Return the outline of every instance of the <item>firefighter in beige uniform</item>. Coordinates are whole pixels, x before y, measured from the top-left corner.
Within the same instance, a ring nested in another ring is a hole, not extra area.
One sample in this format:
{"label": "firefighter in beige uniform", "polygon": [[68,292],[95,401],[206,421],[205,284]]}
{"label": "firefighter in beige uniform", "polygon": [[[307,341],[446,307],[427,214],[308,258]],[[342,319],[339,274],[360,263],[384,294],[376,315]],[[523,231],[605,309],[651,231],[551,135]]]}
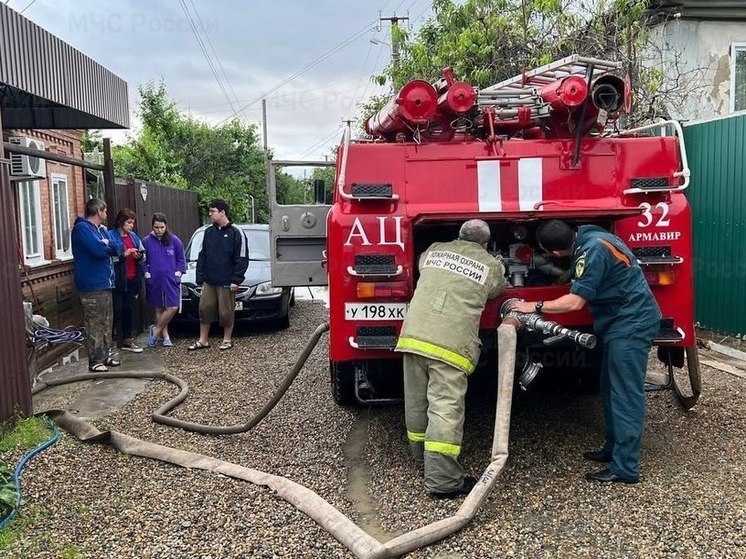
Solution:
{"label": "firefighter in beige uniform", "polygon": [[488,225],[483,220],[469,220],[462,225],[458,240],[431,245],[420,258],[420,277],[395,350],[403,352],[406,429],[414,457],[420,470],[424,465],[425,490],[438,497],[453,497],[470,491],[476,480],[466,477],[458,459],[461,449],[468,375],[474,371],[480,354],[479,321],[487,300],[495,297],[507,286],[502,263],[485,251],[491,236]]}

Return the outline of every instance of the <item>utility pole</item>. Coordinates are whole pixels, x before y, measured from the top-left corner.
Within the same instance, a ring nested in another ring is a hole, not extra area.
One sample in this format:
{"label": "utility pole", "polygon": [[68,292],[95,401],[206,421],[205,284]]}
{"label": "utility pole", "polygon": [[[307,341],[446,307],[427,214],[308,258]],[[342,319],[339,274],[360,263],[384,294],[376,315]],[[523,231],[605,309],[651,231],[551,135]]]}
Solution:
{"label": "utility pole", "polygon": [[389,21],[391,24],[391,44],[392,62],[394,71],[398,70],[399,58],[398,35],[397,29],[400,21],[409,21],[409,17],[402,17],[394,15],[389,17],[379,17],[379,21]]}
{"label": "utility pole", "polygon": [[268,149],[267,132],[267,122],[266,103],[266,99],[262,99],[262,118],[263,140],[263,147],[266,153]]}

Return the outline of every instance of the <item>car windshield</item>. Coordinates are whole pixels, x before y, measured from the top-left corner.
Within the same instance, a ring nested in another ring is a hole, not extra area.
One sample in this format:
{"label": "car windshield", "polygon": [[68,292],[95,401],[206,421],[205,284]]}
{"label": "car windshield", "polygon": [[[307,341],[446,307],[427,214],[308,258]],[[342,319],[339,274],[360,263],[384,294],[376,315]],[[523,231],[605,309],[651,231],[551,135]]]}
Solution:
{"label": "car windshield", "polygon": [[[242,229],[248,238],[250,260],[255,260],[264,261],[269,260],[270,249],[269,244],[270,239],[268,230]],[[204,230],[198,230],[193,235],[187,248],[187,260],[196,262],[203,243]]]}

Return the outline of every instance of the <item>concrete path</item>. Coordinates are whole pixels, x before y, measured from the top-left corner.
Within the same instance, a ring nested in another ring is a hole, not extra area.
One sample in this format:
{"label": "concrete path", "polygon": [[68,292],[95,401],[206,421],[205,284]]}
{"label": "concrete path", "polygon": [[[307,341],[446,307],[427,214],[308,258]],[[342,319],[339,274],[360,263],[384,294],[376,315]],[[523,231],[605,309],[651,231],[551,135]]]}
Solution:
{"label": "concrete path", "polygon": [[[33,404],[35,413],[53,409],[65,409],[83,418],[94,418],[106,416],[124,406],[145,388],[151,380],[135,379],[104,379],[84,381],[48,388],[34,396]],[[122,366],[110,369],[111,372],[166,372],[162,357],[158,352],[145,348],[143,352],[138,354],[126,352],[122,352]],[[88,372],[88,359],[84,359],[53,368],[50,372],[44,373],[39,377],[43,380],[64,378]]]}

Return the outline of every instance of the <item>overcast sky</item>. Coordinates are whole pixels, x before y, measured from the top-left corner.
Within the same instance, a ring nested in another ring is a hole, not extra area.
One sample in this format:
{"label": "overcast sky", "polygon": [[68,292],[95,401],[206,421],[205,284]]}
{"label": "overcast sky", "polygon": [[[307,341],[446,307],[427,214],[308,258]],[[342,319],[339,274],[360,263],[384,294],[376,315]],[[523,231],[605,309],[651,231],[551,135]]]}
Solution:
{"label": "overcast sky", "polygon": [[[383,17],[409,15],[415,30],[430,14],[430,0],[191,0],[9,0],[9,6],[64,40],[128,82],[131,113],[137,108],[138,85],[163,78],[171,98],[198,118],[215,124],[232,116],[235,108],[243,121],[261,123],[261,98],[266,95],[268,111],[268,143],[279,159],[321,159],[338,140],[343,119],[357,116],[356,105],[379,89],[369,81],[369,76],[380,71],[391,57],[388,44],[372,44],[370,38],[390,43],[389,22],[380,22],[380,31],[374,30],[381,9]],[[221,91],[185,14],[184,5],[189,12],[227,93]],[[278,88],[281,83],[324,56],[315,66]],[[133,113],[130,133],[137,130],[138,122]],[[124,139],[123,133],[106,134],[118,141]],[[331,51],[350,40],[336,52]]]}

